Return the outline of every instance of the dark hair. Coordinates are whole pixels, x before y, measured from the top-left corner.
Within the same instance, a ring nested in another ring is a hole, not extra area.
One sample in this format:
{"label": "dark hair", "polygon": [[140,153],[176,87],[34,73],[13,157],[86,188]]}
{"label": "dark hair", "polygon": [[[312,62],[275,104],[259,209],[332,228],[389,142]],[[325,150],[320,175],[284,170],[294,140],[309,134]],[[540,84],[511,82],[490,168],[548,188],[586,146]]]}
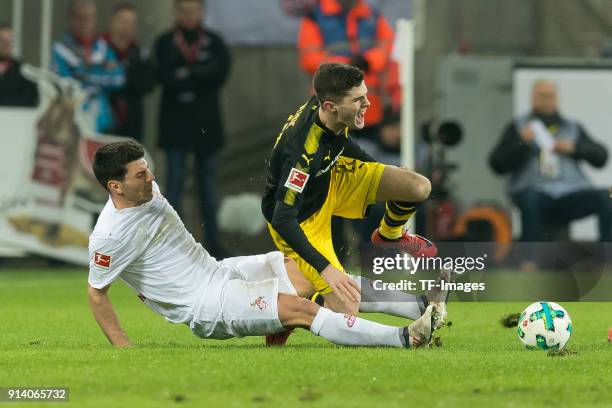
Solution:
{"label": "dark hair", "polygon": [[82,5],[92,5],[96,6],[96,3],[92,0],[72,0],[69,5],[68,10],[68,16],[70,17],[74,16],[75,13],[77,8]]}
{"label": "dark hair", "polygon": [[133,161],[138,160],[144,157],[144,148],[140,143],[131,140],[109,143],[99,148],[94,155],[93,162],[93,170],[96,178],[101,185],[108,191],[108,182],[112,180],[123,181],[127,171],[126,165]]}
{"label": "dark hair", "polygon": [[330,100],[336,102],[340,101],[353,88],[359,86],[364,79],[364,72],[360,69],[351,65],[339,63],[325,63],[320,65],[313,77],[313,85],[317,99],[322,104],[326,101]]}
{"label": "dark hair", "polygon": [[12,30],[12,28],[10,24],[2,22],[0,22],[0,30],[4,30],[9,29],[7,30]]}
{"label": "dark hair", "polygon": [[136,8],[132,3],[126,2],[122,2],[118,4],[113,8],[113,10],[111,16],[115,16],[117,14],[123,11],[131,11],[135,13],[137,13],[137,9]]}

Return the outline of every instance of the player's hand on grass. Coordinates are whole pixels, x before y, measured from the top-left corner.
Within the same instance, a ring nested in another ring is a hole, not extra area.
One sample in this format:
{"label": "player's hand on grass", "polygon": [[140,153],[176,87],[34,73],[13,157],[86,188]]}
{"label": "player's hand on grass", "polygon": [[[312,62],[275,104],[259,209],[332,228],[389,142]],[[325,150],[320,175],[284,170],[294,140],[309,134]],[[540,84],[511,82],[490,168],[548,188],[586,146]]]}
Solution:
{"label": "player's hand on grass", "polygon": [[321,275],[337,295],[342,302],[348,301],[353,302],[359,302],[360,298],[360,293],[358,285],[346,274],[329,264],[321,273]]}
{"label": "player's hand on grass", "polygon": [[111,345],[117,348],[131,348],[132,344],[130,343],[129,339],[123,330],[119,329],[120,330],[116,330],[110,331],[105,333]]}

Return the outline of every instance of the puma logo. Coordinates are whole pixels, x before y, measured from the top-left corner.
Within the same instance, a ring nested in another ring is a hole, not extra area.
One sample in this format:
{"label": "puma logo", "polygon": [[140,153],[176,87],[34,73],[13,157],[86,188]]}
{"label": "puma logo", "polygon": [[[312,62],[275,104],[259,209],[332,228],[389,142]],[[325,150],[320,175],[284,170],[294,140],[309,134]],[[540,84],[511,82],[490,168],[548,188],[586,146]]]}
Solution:
{"label": "puma logo", "polygon": [[304,154],[302,154],[302,158],[306,161],[307,166],[309,166],[311,161],[315,158],[310,158],[310,159]]}

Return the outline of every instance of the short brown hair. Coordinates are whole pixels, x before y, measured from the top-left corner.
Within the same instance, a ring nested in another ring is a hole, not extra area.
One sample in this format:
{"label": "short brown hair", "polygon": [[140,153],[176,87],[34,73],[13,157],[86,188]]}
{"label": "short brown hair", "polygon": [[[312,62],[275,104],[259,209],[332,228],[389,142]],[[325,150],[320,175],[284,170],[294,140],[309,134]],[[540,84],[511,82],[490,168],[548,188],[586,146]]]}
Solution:
{"label": "short brown hair", "polygon": [[329,100],[337,102],[346,96],[351,89],[360,85],[364,78],[364,72],[360,69],[351,65],[339,63],[325,63],[320,65],[313,77],[313,85],[317,99],[321,104]]}
{"label": "short brown hair", "polygon": [[69,3],[68,10],[68,16],[70,17],[74,16],[75,13],[78,7],[88,5],[92,5],[97,8],[97,6],[94,0],[73,0]]}
{"label": "short brown hair", "polygon": [[99,148],[94,155],[93,162],[93,169],[95,177],[102,187],[108,191],[108,182],[112,180],[123,181],[127,172],[127,163],[144,158],[144,148],[140,143],[130,140],[110,143]]}

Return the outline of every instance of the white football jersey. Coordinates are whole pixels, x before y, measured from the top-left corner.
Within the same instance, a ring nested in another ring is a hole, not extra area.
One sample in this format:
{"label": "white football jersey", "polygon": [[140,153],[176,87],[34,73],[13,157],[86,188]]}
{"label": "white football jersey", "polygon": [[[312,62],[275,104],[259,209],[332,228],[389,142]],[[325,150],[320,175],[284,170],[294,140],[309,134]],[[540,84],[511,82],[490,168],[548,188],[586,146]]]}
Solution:
{"label": "white football jersey", "polygon": [[220,263],[213,258],[192,236],[187,230],[176,212],[161,194],[155,182],[152,200],[137,207],[117,210],[110,198],[101,213],[89,240],[89,284],[98,290],[120,278],[130,286],[148,306],[172,323],[185,323],[190,321],[193,316],[193,309],[204,292],[205,287],[219,268]]}

